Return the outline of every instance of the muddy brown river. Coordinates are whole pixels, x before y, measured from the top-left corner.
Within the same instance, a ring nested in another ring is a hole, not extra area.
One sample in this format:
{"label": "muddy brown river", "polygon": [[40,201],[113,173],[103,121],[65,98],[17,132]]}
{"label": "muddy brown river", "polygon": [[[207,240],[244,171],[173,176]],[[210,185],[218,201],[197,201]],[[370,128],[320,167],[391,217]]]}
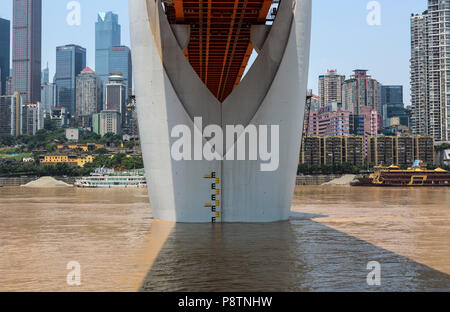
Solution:
{"label": "muddy brown river", "polygon": [[[57,189],[0,188],[0,291],[284,291],[401,291],[415,291],[450,290],[450,188],[361,188],[320,186],[296,187],[291,221],[268,224],[175,224],[153,220],[146,190],[94,189],[61,188]],[[374,261],[380,264],[380,285],[367,284],[368,263]],[[80,286],[68,285],[67,276],[72,271],[66,264],[74,261],[80,265]]]}

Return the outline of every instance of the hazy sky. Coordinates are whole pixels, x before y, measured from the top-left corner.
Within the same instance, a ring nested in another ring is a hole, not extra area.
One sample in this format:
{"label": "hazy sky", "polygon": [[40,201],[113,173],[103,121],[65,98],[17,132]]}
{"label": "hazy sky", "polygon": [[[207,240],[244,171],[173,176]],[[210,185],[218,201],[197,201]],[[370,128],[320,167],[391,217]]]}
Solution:
{"label": "hazy sky", "polygon": [[[367,8],[368,0],[313,0],[313,13],[311,59],[309,85],[316,93],[318,75],[325,73],[327,69],[337,69],[339,73],[349,76],[353,69],[368,69],[370,74],[383,84],[396,84],[404,86],[405,104],[409,103],[410,18],[411,13],[420,13],[426,9],[427,0],[377,0],[381,7],[381,26],[370,26],[366,21],[367,16],[370,12]],[[87,48],[87,65],[95,69],[95,22],[99,11],[112,11],[119,14],[119,21],[122,26],[122,44],[129,45],[128,6],[128,0],[79,0],[81,7],[81,26],[69,26],[66,21],[68,11],[66,7],[70,0],[43,0],[43,53],[42,58],[43,68],[49,62],[51,78],[55,68],[55,46],[73,43]],[[10,19],[12,14],[12,0],[0,0],[0,17]]]}

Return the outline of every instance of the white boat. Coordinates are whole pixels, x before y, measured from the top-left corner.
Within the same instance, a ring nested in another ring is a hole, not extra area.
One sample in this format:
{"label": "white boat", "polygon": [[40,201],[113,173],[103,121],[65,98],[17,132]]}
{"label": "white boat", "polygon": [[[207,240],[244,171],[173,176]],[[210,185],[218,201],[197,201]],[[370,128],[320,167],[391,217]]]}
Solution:
{"label": "white boat", "polygon": [[113,172],[115,171],[100,174],[98,170],[96,170],[88,177],[82,177],[81,179],[77,179],[74,184],[76,187],[85,188],[142,188],[147,187],[145,176],[136,172]]}

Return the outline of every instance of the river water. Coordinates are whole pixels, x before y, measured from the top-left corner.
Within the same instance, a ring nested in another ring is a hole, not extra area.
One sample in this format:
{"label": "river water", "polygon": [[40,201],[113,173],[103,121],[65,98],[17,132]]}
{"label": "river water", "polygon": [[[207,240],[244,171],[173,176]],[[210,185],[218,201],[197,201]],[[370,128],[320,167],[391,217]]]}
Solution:
{"label": "river water", "polygon": [[[450,290],[450,188],[359,188],[324,186],[296,187],[291,221],[268,224],[174,224],[152,220],[151,210],[145,189],[124,190],[60,188],[56,189],[0,188],[0,291],[280,291],[399,291],[413,291]],[[81,286],[68,286],[67,276],[71,271],[66,265],[73,260],[80,264]],[[367,276],[371,271],[366,265],[374,260],[380,264],[380,285],[368,285]]]}

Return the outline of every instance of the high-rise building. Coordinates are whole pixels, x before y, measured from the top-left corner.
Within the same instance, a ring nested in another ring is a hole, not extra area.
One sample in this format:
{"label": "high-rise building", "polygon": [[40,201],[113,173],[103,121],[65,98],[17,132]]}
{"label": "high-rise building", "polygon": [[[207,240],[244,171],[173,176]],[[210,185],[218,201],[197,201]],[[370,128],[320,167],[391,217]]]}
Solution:
{"label": "high-rise building", "polygon": [[13,0],[13,37],[12,60],[13,71],[12,75],[13,81],[12,86],[13,92],[18,91],[22,96],[24,104],[36,103],[40,101],[41,63],[41,32],[42,4],[41,0]]}
{"label": "high-rise building", "polygon": [[36,104],[29,104],[23,105],[22,110],[22,134],[35,135],[36,132],[44,128],[44,120],[45,114],[42,108],[39,102]]}
{"label": "high-rise building", "polygon": [[428,10],[421,14],[411,16],[411,98],[413,114],[412,115],[412,126],[414,134],[425,136],[433,136],[436,141],[450,141],[450,68],[448,65],[448,56],[450,52],[450,2],[443,0],[428,0]]}
{"label": "high-rise building", "polygon": [[323,137],[319,136],[309,136],[303,138],[303,143],[301,147],[301,152],[300,161],[302,164],[313,165],[335,165],[345,163],[352,164],[358,166],[362,166],[364,162],[363,147],[364,138],[359,136],[327,136]]}
{"label": "high-rise building", "polygon": [[42,70],[41,79],[41,85],[43,85],[47,83],[49,83],[49,69],[48,64],[47,62],[47,66],[46,68]]}
{"label": "high-rise building", "polygon": [[56,105],[59,106],[65,107],[67,113],[71,115],[76,114],[76,78],[86,66],[86,49],[77,45],[68,45],[64,46],[56,47],[56,74],[55,81],[57,90]]}
{"label": "high-rise building", "polygon": [[11,95],[13,94],[12,87],[12,77],[10,76],[6,78],[6,86],[5,95]]}
{"label": "high-rise building", "polygon": [[111,73],[105,88],[105,106],[106,110],[113,110],[118,111],[121,115],[121,117],[123,120],[127,110],[126,105],[127,104],[126,97],[126,86],[124,78],[121,73]]}
{"label": "high-rise building", "polygon": [[121,27],[118,22],[118,15],[111,12],[103,12],[98,14],[98,19],[95,25],[95,46],[96,50],[95,57],[95,66],[96,72],[101,78],[104,84],[107,82],[109,75],[112,71],[110,68],[110,58],[113,46],[121,46]]}
{"label": "high-rise building", "polygon": [[126,99],[128,104],[128,95],[132,93],[132,66],[131,51],[128,47],[124,46],[113,46],[110,52],[109,63],[109,67],[110,73],[122,73],[126,87]]}
{"label": "high-rise building", "polygon": [[380,92],[381,98],[381,102],[383,122],[383,127],[387,127],[391,126],[391,118],[398,119],[400,124],[407,127],[409,124],[409,118],[408,113],[404,106],[403,99],[403,86],[381,86]]}
{"label": "high-rise building", "polygon": [[319,90],[320,106],[323,107],[327,105],[332,102],[343,103],[342,94],[342,86],[345,80],[345,76],[341,75],[338,75],[336,70],[328,70],[326,75],[319,76]]}
{"label": "high-rise building", "polygon": [[7,78],[10,74],[10,21],[5,19],[0,18],[0,95],[4,95],[8,93],[6,93],[6,84]]}
{"label": "high-rise building", "polygon": [[343,108],[357,115],[360,113],[360,107],[367,106],[377,111],[380,116],[382,115],[380,100],[380,83],[367,74],[367,70],[354,70],[354,74],[347,80],[343,84],[342,90],[343,102]]}
{"label": "high-rise building", "polygon": [[411,166],[414,160],[421,160],[428,164],[434,164],[434,142],[433,137],[411,136],[406,136],[402,137],[398,136],[375,136],[369,138],[369,143],[368,162],[377,165],[398,165],[406,167]]}
{"label": "high-rise building", "polygon": [[317,111],[310,111],[307,121],[309,124],[307,134],[309,136],[348,136],[350,133],[350,112],[342,110],[339,103],[339,105],[336,103],[331,103]]}
{"label": "high-rise building", "polygon": [[87,67],[77,76],[76,85],[77,83],[76,92],[76,114],[80,122],[79,126],[86,128],[91,128],[92,124],[92,115],[100,112],[103,108],[103,86],[102,81],[98,75],[91,69]]}
{"label": "high-rise building", "polygon": [[44,83],[41,87],[41,101],[42,109],[43,109],[45,113],[49,114],[51,112],[51,108],[55,106],[56,106],[56,88],[54,83]]}
{"label": "high-rise building", "polygon": [[92,127],[94,132],[102,136],[103,136],[109,133],[117,134],[121,132],[121,123],[120,112],[115,110],[104,110],[97,114],[94,114],[92,120],[93,123]]}
{"label": "high-rise building", "polygon": [[0,135],[5,135],[18,136],[22,134],[22,98],[17,91],[14,95],[4,96],[0,96]]}

